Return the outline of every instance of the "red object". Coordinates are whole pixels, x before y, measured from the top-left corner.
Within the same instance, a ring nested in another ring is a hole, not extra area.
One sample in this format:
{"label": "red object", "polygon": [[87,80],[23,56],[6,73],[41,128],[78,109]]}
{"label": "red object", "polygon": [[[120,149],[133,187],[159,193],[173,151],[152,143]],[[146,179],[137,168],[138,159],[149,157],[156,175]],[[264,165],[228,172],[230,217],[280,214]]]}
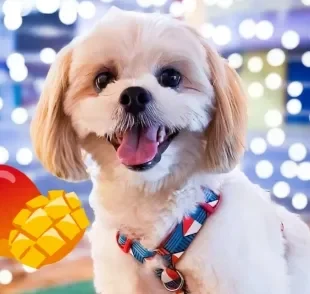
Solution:
{"label": "red object", "polygon": [[125,244],[122,245],[118,243],[118,241],[120,234],[121,233],[117,232],[117,236],[116,237],[117,243],[119,247],[124,253],[128,253],[130,249],[132,244],[132,240],[131,240],[128,238],[126,239]]}
{"label": "red object", "polygon": [[36,186],[25,174],[18,170],[12,167],[5,165],[0,165],[0,239],[8,239],[10,230],[12,229],[12,222],[16,215],[25,207],[25,203],[37,196],[41,194]]}

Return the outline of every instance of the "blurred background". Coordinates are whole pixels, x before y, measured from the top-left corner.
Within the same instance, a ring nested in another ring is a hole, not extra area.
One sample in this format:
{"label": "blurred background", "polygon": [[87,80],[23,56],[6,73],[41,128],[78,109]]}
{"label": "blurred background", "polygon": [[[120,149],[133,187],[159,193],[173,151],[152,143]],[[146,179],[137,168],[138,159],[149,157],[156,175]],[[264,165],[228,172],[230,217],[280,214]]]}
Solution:
{"label": "blurred background", "polygon": [[[46,173],[34,156],[29,136],[29,124],[47,72],[58,51],[76,36],[86,31],[114,5],[127,10],[168,13],[177,18],[184,19],[199,30],[202,35],[216,46],[222,54],[240,74],[244,82],[245,89],[248,93],[249,115],[248,150],[242,163],[241,167],[252,181],[271,191],[273,199],[290,210],[299,214],[310,224],[310,149],[310,0],[112,0],[78,1],[74,0],[0,0],[0,164],[9,164],[25,172],[36,184],[43,194],[52,189],[63,189],[67,191],[75,191],[82,199],[90,218],[94,219],[88,204],[88,198],[91,188],[91,183],[72,184],[64,182]],[[37,271],[22,266],[4,258],[0,259],[0,294],[51,293],[94,293],[91,282],[92,268],[87,241],[83,240],[76,249],[65,260]]]}

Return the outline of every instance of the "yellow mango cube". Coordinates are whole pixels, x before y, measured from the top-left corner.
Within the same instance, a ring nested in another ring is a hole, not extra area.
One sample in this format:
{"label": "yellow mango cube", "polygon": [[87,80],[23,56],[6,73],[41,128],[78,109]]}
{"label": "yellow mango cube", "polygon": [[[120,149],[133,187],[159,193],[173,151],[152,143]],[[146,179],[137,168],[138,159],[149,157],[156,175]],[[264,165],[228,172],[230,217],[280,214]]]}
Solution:
{"label": "yellow mango cube", "polygon": [[89,225],[89,221],[87,217],[84,209],[82,208],[79,209],[71,213],[71,215],[75,221],[82,230],[86,229]]}
{"label": "yellow mango cube", "polygon": [[44,251],[49,255],[51,256],[54,254],[66,244],[66,242],[65,242],[54,228],[51,228],[43,234],[37,241],[37,245]]}
{"label": "yellow mango cube", "polygon": [[54,220],[59,219],[70,213],[71,211],[64,199],[63,197],[59,197],[49,202],[44,208],[45,212]]}
{"label": "yellow mango cube", "polygon": [[81,202],[77,195],[75,194],[77,193],[72,192],[70,193],[65,194],[65,199],[68,205],[71,209],[72,210],[74,210],[80,207],[81,207]]}
{"label": "yellow mango cube", "polygon": [[31,200],[26,203],[27,208],[31,209],[32,210],[36,210],[34,209],[40,208],[48,204],[49,201],[48,198],[42,195],[40,195]]}
{"label": "yellow mango cube", "polygon": [[24,235],[20,233],[16,238],[13,243],[11,247],[11,252],[16,258],[20,258],[29,248],[35,244],[35,242]]}
{"label": "yellow mango cube", "polygon": [[18,230],[11,230],[9,236],[9,244],[10,244],[14,241],[17,236],[19,232]]}
{"label": "yellow mango cube", "polygon": [[27,220],[32,213],[30,210],[26,209],[22,209],[17,215],[14,219],[13,221],[13,225],[17,227],[21,227]]}
{"label": "yellow mango cube", "polygon": [[46,258],[46,256],[36,248],[35,247],[31,247],[29,251],[21,258],[21,262],[24,264],[33,268],[39,268]]}
{"label": "yellow mango cube", "polygon": [[53,223],[53,222],[48,216],[46,212],[41,208],[39,208],[28,218],[26,222],[21,228],[22,232],[23,231],[27,234],[35,238],[37,238],[41,236],[46,230],[50,228]]}
{"label": "yellow mango cube", "polygon": [[66,215],[65,217],[58,222],[55,226],[56,229],[64,236],[71,240],[73,240],[80,232],[81,231],[74,220],[70,215]]}
{"label": "yellow mango cube", "polygon": [[49,199],[50,200],[51,200],[55,199],[59,197],[63,197],[65,195],[65,191],[63,190],[50,190],[50,192],[49,190],[47,194]]}

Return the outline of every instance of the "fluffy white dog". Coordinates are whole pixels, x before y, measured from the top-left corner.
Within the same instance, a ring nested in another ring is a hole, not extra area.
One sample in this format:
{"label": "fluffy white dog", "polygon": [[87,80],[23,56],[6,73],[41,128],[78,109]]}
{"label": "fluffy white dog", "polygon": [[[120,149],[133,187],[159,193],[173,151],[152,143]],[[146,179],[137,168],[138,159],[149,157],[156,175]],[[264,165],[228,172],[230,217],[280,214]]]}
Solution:
{"label": "fluffy white dog", "polygon": [[[48,75],[32,126],[31,132],[37,155],[47,170],[59,177],[69,180],[83,180],[90,177],[84,162],[83,153],[90,155],[98,168],[91,176],[93,181],[92,202],[95,215],[91,236],[96,288],[98,293],[109,294],[189,293],[200,294],[310,294],[310,236],[308,227],[296,216],[272,204],[267,193],[253,183],[236,167],[244,151],[246,130],[246,99],[236,73],[196,31],[182,22],[162,15],[127,12],[115,8],[110,10],[100,23],[86,35],[75,40],[60,52]],[[169,268],[184,283],[174,290],[170,288],[155,275],[154,270],[166,270],[167,262],[156,249],[178,224],[196,211],[205,200],[201,185],[221,196],[221,202],[213,214],[202,226],[180,260]],[[132,241],[154,253],[154,257],[145,259],[142,265],[131,255],[123,252],[133,252]],[[125,245],[116,237],[118,233],[125,237]]]}

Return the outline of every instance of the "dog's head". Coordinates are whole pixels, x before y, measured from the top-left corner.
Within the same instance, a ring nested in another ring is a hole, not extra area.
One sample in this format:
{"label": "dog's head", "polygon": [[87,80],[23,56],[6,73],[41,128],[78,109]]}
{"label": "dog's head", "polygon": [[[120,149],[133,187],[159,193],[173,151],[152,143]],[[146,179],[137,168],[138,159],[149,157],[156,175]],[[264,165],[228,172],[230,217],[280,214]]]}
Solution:
{"label": "dog's head", "polygon": [[31,132],[36,152],[45,167],[52,173],[62,178],[78,180],[88,178],[82,155],[82,149],[91,154],[100,167],[109,171],[109,176],[118,175],[126,175],[149,181],[157,181],[164,178],[169,174],[179,173],[203,166],[211,171],[227,171],[234,167],[243,151],[246,125],[246,100],[236,73],[197,33],[182,22],[157,14],[142,14],[112,9],[104,18],[89,34],[74,41],[62,50],[50,70],[32,125]]}

